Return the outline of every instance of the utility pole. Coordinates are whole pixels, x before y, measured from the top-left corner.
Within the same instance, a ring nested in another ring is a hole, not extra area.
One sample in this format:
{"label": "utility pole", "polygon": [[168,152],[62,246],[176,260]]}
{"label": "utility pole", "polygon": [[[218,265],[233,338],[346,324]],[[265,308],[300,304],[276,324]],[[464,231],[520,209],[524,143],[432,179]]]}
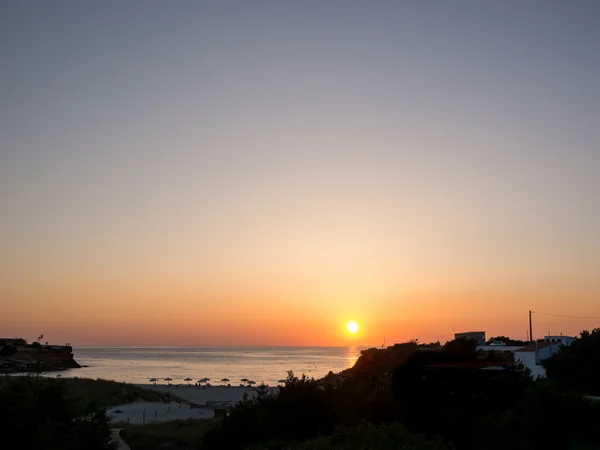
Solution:
{"label": "utility pole", "polygon": [[533,342],[532,329],[532,312],[533,311],[529,310],[529,328],[530,342]]}

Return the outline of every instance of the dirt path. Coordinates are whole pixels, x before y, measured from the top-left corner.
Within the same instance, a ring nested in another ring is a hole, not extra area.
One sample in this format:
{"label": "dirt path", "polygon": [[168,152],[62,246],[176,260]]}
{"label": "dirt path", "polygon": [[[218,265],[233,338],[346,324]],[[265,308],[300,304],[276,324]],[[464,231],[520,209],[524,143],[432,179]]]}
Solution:
{"label": "dirt path", "polygon": [[117,445],[117,450],[130,450],[130,448],[126,443],[120,436],[120,433],[121,429],[113,429],[112,432],[112,439]]}

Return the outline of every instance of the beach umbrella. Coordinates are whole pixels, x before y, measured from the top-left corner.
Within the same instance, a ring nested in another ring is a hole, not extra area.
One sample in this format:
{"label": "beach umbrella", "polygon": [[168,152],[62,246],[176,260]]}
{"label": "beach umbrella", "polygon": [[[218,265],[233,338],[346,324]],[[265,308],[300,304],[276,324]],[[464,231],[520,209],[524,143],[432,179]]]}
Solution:
{"label": "beach umbrella", "polygon": [[185,378],[184,380],[186,383],[187,381],[189,386],[189,383],[189,382],[193,380],[192,379],[188,377],[189,378]]}
{"label": "beach umbrella", "polygon": [[278,383],[286,383],[286,380],[285,379],[282,379],[278,380]]}
{"label": "beach umbrella", "polygon": [[231,381],[227,378],[224,378],[220,381],[223,382],[228,382]]}
{"label": "beach umbrella", "polygon": [[159,381],[155,378],[150,378],[149,380],[150,382],[154,382]]}
{"label": "beach umbrella", "polygon": [[249,382],[250,380],[246,378],[244,378],[239,381],[243,382]]}
{"label": "beach umbrella", "polygon": [[248,380],[248,385],[252,385],[257,383],[256,382],[252,380],[250,380],[249,382]]}
{"label": "beach umbrella", "polygon": [[168,382],[168,383],[169,385],[172,380],[173,382],[173,379],[169,377],[167,378],[166,378],[163,380]]}

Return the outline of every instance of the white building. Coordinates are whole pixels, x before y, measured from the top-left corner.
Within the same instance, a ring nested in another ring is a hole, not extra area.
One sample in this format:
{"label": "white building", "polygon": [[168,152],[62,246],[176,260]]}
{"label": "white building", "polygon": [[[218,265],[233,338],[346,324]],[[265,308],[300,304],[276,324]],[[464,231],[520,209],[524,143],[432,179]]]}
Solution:
{"label": "white building", "polygon": [[514,352],[515,361],[519,361],[526,367],[531,370],[532,375],[534,379],[538,377],[545,377],[546,372],[541,363],[544,360],[550,358],[553,354],[557,353],[563,344],[561,342],[547,341],[546,340],[542,342],[535,342],[519,349]]}
{"label": "white building", "polygon": [[565,336],[561,334],[561,335],[552,336],[554,335],[544,336],[544,341],[547,342],[557,342],[562,344],[563,345],[568,346],[572,344],[575,340],[577,338],[569,336]]}

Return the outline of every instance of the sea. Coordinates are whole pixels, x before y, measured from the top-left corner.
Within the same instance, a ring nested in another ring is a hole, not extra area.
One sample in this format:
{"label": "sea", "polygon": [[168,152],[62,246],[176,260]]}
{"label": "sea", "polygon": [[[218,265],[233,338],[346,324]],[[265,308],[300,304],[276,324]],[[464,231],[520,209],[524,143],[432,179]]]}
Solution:
{"label": "sea", "polygon": [[[259,384],[277,385],[278,380],[285,379],[289,370],[293,371],[298,377],[305,373],[308,377],[321,378],[331,371],[336,373],[353,366],[360,355],[361,347],[191,347],[169,348],[117,348],[79,347],[74,349],[75,360],[81,365],[87,367],[46,374],[50,376],[98,378],[137,384],[149,384],[152,378],[158,379],[158,383],[187,384],[185,378],[192,378],[191,384],[208,377],[212,385],[226,384],[239,385],[242,379],[252,380]],[[164,381],[169,377],[173,381]]]}

